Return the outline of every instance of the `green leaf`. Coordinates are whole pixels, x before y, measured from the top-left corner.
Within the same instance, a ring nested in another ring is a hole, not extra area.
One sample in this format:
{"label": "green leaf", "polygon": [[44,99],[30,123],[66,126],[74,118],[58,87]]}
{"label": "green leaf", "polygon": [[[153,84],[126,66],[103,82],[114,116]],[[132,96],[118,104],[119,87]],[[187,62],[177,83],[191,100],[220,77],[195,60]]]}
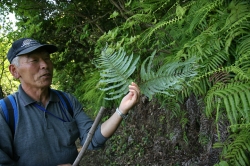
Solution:
{"label": "green leaf", "polygon": [[131,56],[126,56],[126,53],[123,48],[120,48],[118,52],[116,52],[112,49],[107,46],[103,49],[103,50],[100,57],[96,60],[96,67],[100,69],[100,73],[101,79],[99,83],[104,86],[99,89],[107,93],[107,97],[104,98],[108,100],[113,100],[118,98],[127,93],[128,91],[128,86],[131,82],[130,76],[132,75],[136,68],[137,63],[140,57],[139,56],[135,59],[133,59],[133,54],[129,55]]}

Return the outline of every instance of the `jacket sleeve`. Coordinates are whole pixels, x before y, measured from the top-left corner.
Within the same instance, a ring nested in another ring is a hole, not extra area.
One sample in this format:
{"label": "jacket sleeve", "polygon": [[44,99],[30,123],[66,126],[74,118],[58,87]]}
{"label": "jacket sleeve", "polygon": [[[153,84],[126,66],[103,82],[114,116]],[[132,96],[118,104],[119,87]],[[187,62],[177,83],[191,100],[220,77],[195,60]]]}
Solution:
{"label": "jacket sleeve", "polygon": [[[70,97],[73,105],[74,119],[76,120],[78,128],[80,135],[80,141],[81,145],[83,145],[88,135],[88,133],[93,124],[93,120],[88,116],[85,114],[83,108],[81,104],[75,97],[71,96]],[[91,141],[89,146],[88,149],[97,149],[103,146],[108,139],[109,138],[105,138],[101,133],[101,129],[100,125],[99,125],[96,130]]]}
{"label": "jacket sleeve", "polygon": [[12,140],[13,140],[11,131],[4,117],[3,112],[1,106],[0,109],[0,143],[0,166],[14,166],[15,164],[15,163],[11,158],[13,157],[13,153]]}
{"label": "jacket sleeve", "polygon": [[[100,125],[99,125],[96,130],[89,145],[88,149],[92,150],[93,149],[98,149],[102,147],[108,139],[109,138],[105,138],[101,133],[101,129]],[[82,146],[86,140],[89,131],[93,124],[93,121],[81,120],[78,122],[80,122],[78,126],[80,134],[80,142]],[[83,119],[83,118],[83,116],[86,116],[84,119],[87,119],[88,118],[87,115],[82,111],[78,117],[78,118],[81,117],[80,119]]]}

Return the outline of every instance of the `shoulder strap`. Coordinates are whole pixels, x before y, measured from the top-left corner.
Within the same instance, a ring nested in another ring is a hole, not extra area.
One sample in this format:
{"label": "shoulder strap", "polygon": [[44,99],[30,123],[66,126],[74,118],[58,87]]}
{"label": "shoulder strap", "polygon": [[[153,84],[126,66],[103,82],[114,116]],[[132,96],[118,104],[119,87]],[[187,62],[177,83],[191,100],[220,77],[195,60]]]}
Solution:
{"label": "shoulder strap", "polygon": [[[4,115],[6,121],[10,127],[13,137],[14,135],[16,126],[18,118],[18,114],[16,102],[13,95],[8,95],[8,96],[0,100],[0,104],[2,108]],[[64,93],[64,92],[57,90],[52,90],[57,94],[60,99],[60,100],[65,108],[67,108],[68,111],[73,118],[73,107],[68,97]]]}
{"label": "shoulder strap", "polygon": [[9,95],[3,99],[0,100],[0,102],[5,118],[6,121],[10,127],[13,137],[14,136],[16,124],[17,124],[18,117],[18,113],[17,109],[16,102],[13,95]]}
{"label": "shoulder strap", "polygon": [[[0,100],[0,104],[2,108],[2,110],[4,114],[5,119],[9,126],[12,133],[13,138],[14,140],[14,135],[17,122],[18,118],[18,112],[16,103],[15,99],[13,95],[8,95],[8,96]],[[12,158],[14,161],[18,161],[20,157],[16,154],[13,146],[12,145],[13,154]]]}
{"label": "shoulder strap", "polygon": [[67,108],[68,111],[71,116],[73,117],[73,108],[72,103],[71,103],[69,98],[68,97],[64,92],[57,90],[53,89],[53,91],[57,94],[60,99],[60,100],[65,108]]}

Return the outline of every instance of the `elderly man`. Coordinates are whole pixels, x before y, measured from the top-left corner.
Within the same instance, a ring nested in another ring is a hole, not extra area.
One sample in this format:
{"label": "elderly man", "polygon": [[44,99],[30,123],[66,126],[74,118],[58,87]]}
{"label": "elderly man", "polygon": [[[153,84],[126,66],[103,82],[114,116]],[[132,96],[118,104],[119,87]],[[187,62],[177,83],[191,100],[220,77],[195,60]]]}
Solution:
{"label": "elderly man", "polygon": [[[20,84],[17,92],[12,94],[15,100],[17,109],[17,120],[15,126],[15,133],[11,131],[10,127],[6,121],[6,116],[3,112],[3,108],[0,108],[0,165],[35,166],[53,166],[63,164],[72,164],[76,158],[78,154],[75,144],[75,142],[79,137],[82,145],[83,144],[91,127],[93,122],[83,111],[83,107],[73,95],[63,92],[67,99],[68,98],[73,110],[72,114],[63,106],[60,98],[57,94],[57,91],[50,88],[52,82],[53,72],[53,65],[49,54],[57,52],[57,46],[46,44],[41,44],[36,40],[28,38],[23,38],[14,42],[7,55],[7,57],[10,63],[9,70],[14,77],[20,80]],[[99,126],[93,136],[92,141],[89,146],[89,149],[95,149],[101,147],[114,132],[130,109],[137,103],[139,96],[139,88],[134,82],[129,85],[129,92],[122,100],[115,113],[106,121]]]}

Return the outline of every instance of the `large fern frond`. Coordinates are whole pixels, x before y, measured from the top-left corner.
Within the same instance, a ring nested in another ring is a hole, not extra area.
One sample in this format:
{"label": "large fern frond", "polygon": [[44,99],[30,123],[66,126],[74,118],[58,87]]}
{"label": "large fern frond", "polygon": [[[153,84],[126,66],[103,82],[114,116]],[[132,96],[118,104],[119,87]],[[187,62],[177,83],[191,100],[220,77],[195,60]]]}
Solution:
{"label": "large fern frond", "polygon": [[250,78],[250,35],[248,35],[241,37],[238,41],[238,43],[236,47],[236,55],[237,61],[235,62],[235,66],[241,67],[240,68],[243,72],[244,70],[245,77]]}
{"label": "large fern frond", "polygon": [[[206,97],[206,105],[207,103],[206,112],[208,116],[218,104],[223,103],[225,109],[227,113],[227,116],[229,120],[231,125],[234,125],[242,123],[250,123],[250,87],[249,89],[250,85],[249,83],[242,84],[244,83],[234,82],[236,83],[226,84],[217,84],[212,88],[211,88]],[[232,130],[236,130],[233,127]]]}
{"label": "large fern frond", "polygon": [[221,39],[221,35],[217,33],[215,33],[217,28],[217,25],[211,25],[204,31],[197,36],[196,36],[192,39],[184,44],[183,48],[177,52],[177,54],[176,58],[181,58],[184,54],[186,58],[189,58],[195,55],[195,56],[199,57],[200,61],[203,65],[202,70],[204,72],[209,72],[217,69],[224,65],[229,59],[229,55],[224,51],[224,44],[222,40]]}
{"label": "large fern frond", "polygon": [[136,14],[127,19],[125,25],[124,23],[124,28],[130,28],[136,25],[140,25],[139,24],[151,21],[153,19],[155,19],[151,13],[145,13],[147,14],[142,13],[144,14]]}
{"label": "large fern frond", "polygon": [[236,52],[236,54],[237,58],[245,55],[246,57],[247,55],[250,56],[249,54],[250,52],[250,34],[243,36],[237,41]]}
{"label": "large fern frond", "polygon": [[[215,88],[212,86],[218,83],[222,83],[225,84],[230,82],[231,77],[228,73],[228,71],[229,69],[224,68],[226,69],[218,68],[220,69],[212,70],[214,71],[207,72],[202,75],[201,74],[195,77],[188,82],[187,83],[187,84],[183,86],[182,93],[182,98],[184,98],[190,96],[192,93],[196,95],[197,96],[206,96],[209,90],[210,92],[211,88]],[[188,87],[188,85],[193,85],[190,87]],[[233,69],[232,69],[229,71],[233,71]]]}
{"label": "large fern frond", "polygon": [[141,74],[140,74],[142,81],[141,90],[147,97],[152,98],[152,96],[156,93],[161,93],[169,95],[172,95],[168,92],[171,90],[179,90],[181,89],[181,85],[185,79],[193,77],[197,74],[196,72],[197,64],[194,62],[198,59],[194,58],[194,57],[186,61],[182,62],[175,62],[164,64],[156,71],[153,70],[153,68],[152,64],[156,51],[154,51],[151,56],[146,59],[142,64],[141,69]]}
{"label": "large fern frond", "polygon": [[189,21],[191,21],[188,32],[191,33],[198,27],[196,26],[202,26],[206,20],[206,18],[209,13],[209,12],[214,10],[218,7],[221,6],[224,0],[216,0],[211,2],[207,1],[202,1],[199,3],[197,2],[194,6],[193,4],[190,10],[190,15],[193,15],[192,20]]}
{"label": "large fern frond", "polygon": [[214,148],[222,148],[223,146],[222,157],[221,155],[222,160],[220,163],[215,165],[216,166],[223,166],[226,164],[228,164],[230,166],[248,166],[250,165],[250,161],[249,157],[250,153],[250,142],[249,135],[250,133],[249,128],[244,128],[238,133],[233,133],[233,134],[229,136],[228,140],[224,143],[216,143],[214,144]]}
{"label": "large fern frond", "polygon": [[151,40],[150,39],[153,34],[157,31],[159,31],[159,29],[164,27],[167,26],[174,24],[175,24],[181,20],[182,20],[182,17],[176,17],[170,20],[165,21],[165,20],[154,25],[152,28],[148,29],[144,32],[143,33],[142,35],[143,37],[141,41],[141,44],[145,42],[146,41],[148,41],[148,44]]}
{"label": "large fern frond", "polygon": [[225,30],[225,49],[227,53],[228,51],[228,50],[233,40],[234,39],[238,36],[242,36],[244,34],[248,34],[249,32],[250,24],[249,17],[250,19],[249,8],[249,1],[238,1],[234,0],[236,1],[232,1],[229,6],[230,13],[228,17],[222,30]]}
{"label": "large fern frond", "polygon": [[101,79],[99,82],[103,88],[99,88],[103,91],[107,92],[107,97],[104,98],[108,100],[113,100],[119,98],[128,92],[128,85],[132,82],[129,78],[136,68],[136,65],[139,59],[139,55],[137,58],[133,59],[133,54],[129,55],[131,56],[126,56],[126,53],[123,48],[120,48],[118,52],[116,52],[110,48],[106,46],[103,50],[100,57],[96,60],[97,64],[96,66],[100,69],[100,73]]}

